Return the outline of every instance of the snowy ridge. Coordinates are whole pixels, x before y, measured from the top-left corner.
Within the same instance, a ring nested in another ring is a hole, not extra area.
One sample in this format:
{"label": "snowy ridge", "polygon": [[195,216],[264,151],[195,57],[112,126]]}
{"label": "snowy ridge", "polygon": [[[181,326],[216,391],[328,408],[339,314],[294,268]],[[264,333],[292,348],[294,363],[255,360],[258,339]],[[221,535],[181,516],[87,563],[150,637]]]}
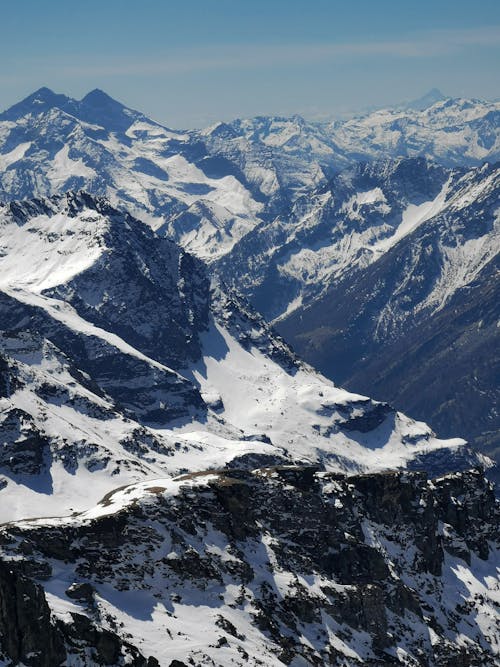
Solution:
{"label": "snowy ridge", "polygon": [[374,244],[371,249],[375,252],[384,252],[389,249],[405,236],[413,232],[422,224],[427,220],[439,214],[445,205],[450,180],[443,185],[441,190],[434,200],[428,201],[421,204],[409,204],[402,214],[401,222],[394,232],[393,235]]}
{"label": "snowy ridge", "polygon": [[[162,225],[164,216],[177,215],[198,201],[216,210],[223,227],[227,219],[232,219],[231,237],[227,242],[229,246],[258,221],[262,203],[254,199],[244,183],[227,170],[210,168],[210,160],[205,145],[189,134],[170,130],[123,106],[100,91],[94,91],[80,101],[57,95],[46,89],[41,90],[0,115],[0,193],[3,199],[17,199],[36,196],[47,196],[78,188],[108,197],[114,204],[127,208],[156,228]],[[225,250],[220,237],[211,249],[211,254],[222,254]],[[23,135],[27,141],[19,141]]]}
{"label": "snowy ridge", "polygon": [[[14,284],[19,288],[24,288],[37,293],[66,282],[76,275],[93,265],[105,250],[101,245],[102,233],[105,229],[106,221],[96,213],[90,220],[94,229],[102,228],[90,240],[86,238],[86,231],[89,226],[89,211],[84,211],[72,221],[71,228],[68,227],[68,217],[62,213],[54,216],[42,215],[32,218],[28,229],[26,225],[18,226],[15,221],[0,213],[0,224],[2,228],[2,257],[0,257],[0,286],[5,287]],[[55,253],[53,246],[54,240],[58,244]],[[46,229],[50,220],[50,234]]]}

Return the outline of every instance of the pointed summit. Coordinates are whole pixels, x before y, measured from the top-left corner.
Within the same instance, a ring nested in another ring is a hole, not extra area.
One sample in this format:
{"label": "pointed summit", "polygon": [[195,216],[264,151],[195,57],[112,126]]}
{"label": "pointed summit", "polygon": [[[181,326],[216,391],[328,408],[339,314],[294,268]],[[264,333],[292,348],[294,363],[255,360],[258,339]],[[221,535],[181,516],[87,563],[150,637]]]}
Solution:
{"label": "pointed summit", "polygon": [[432,97],[437,101],[441,100],[442,99],[446,99],[446,97],[438,88],[434,87],[423,97]]}
{"label": "pointed summit", "polygon": [[412,109],[422,111],[432,106],[437,102],[448,99],[438,88],[433,88],[421,97],[417,99],[411,101],[405,104],[404,108],[408,109]]}
{"label": "pointed summit", "polygon": [[40,113],[46,111],[51,108],[57,107],[63,109],[71,100],[65,95],[56,93],[47,87],[42,87],[21,101],[0,114],[0,119],[5,120],[16,120],[30,113]]}
{"label": "pointed summit", "polygon": [[72,113],[82,120],[94,124],[102,126],[107,130],[118,132],[125,132],[136,119],[145,118],[142,114],[134,110],[128,108],[120,102],[116,100],[100,89],[96,88],[85,95],[80,102],[76,103],[75,108]]}
{"label": "pointed summit", "polygon": [[85,95],[81,100],[81,104],[86,106],[101,107],[114,107],[122,109],[125,108],[121,103],[114,99],[105,92],[99,88],[95,88]]}
{"label": "pointed summit", "polygon": [[35,102],[44,103],[49,103],[56,98],[57,98],[57,94],[53,91],[47,87],[41,87],[25,99],[30,99]]}

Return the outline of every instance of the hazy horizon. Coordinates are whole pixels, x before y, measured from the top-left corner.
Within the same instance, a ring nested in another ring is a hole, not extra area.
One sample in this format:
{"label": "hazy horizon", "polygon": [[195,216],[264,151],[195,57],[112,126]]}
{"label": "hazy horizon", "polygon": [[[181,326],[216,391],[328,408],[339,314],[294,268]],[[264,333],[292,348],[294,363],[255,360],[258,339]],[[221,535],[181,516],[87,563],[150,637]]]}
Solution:
{"label": "hazy horizon", "polygon": [[[262,116],[275,116],[288,118],[295,116],[300,116],[307,120],[319,122],[340,119],[345,119],[368,113],[386,108],[396,108],[399,106],[402,108],[407,104],[418,101],[424,98],[429,94],[435,92],[441,93],[446,98],[453,98],[453,96],[446,95],[443,91],[435,88],[423,93],[411,99],[396,100],[386,105],[372,105],[355,109],[347,109],[336,114],[320,113],[307,114],[296,111],[292,111],[286,114],[274,114],[268,113],[256,114]],[[133,110],[143,113],[154,121],[174,129],[203,129],[210,126],[210,122],[203,125],[179,126],[175,126],[145,113],[143,109],[127,104],[123,99],[119,99],[110,95],[106,90],[98,89],[116,101]],[[81,100],[89,93],[97,89],[89,90],[79,97],[73,97],[63,90],[55,90],[43,85],[22,98],[14,101],[7,107],[0,109],[0,113],[7,110],[12,106],[27,99],[40,90],[46,88],[56,95],[64,95],[77,101]],[[237,118],[250,118],[253,116],[235,116],[237,117],[217,118],[213,119],[214,122],[228,122]],[[486,102],[493,102],[498,101],[494,98],[479,98]]]}
{"label": "hazy horizon", "polygon": [[144,0],[140,10],[130,0],[102,2],[90,0],[84,5],[72,5],[56,0],[49,4],[26,0],[2,8],[3,32],[0,48],[0,107],[5,110],[43,85],[80,100],[90,89],[99,88],[131,108],[135,108],[167,126],[185,128],[206,126],[215,121],[259,115],[302,115],[308,118],[338,117],[416,99],[435,87],[447,96],[495,99],[500,95],[497,67],[500,59],[500,3],[485,0],[476,3],[472,14],[469,2],[444,0],[439,3],[424,0],[414,7],[388,0],[377,2],[360,1],[348,7],[341,2],[322,0],[275,0],[271,2],[234,3],[230,0],[175,2]]}

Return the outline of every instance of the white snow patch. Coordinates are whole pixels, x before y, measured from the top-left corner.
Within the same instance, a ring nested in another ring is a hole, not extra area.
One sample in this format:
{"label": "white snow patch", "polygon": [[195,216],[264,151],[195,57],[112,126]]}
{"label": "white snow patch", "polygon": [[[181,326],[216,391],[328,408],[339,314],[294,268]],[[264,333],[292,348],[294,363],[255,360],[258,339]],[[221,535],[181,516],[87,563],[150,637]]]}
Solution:
{"label": "white snow patch", "polygon": [[401,223],[390,237],[380,240],[372,246],[372,251],[382,253],[387,251],[403,238],[417,229],[422,224],[439,213],[444,207],[450,182],[449,179],[443,186],[439,194],[432,200],[417,205],[413,204],[409,204],[403,213]]}
{"label": "white snow patch", "polygon": [[99,220],[101,229],[106,225],[105,221],[95,212],[86,211],[71,219],[65,214],[59,213],[50,217],[43,215],[34,218],[21,227],[14,223],[2,223],[0,218],[0,231],[2,242],[0,253],[0,287],[13,285],[39,292],[67,282],[76,275],[90,267],[105,250],[99,242],[98,233],[92,237],[88,217],[92,216],[92,227]]}
{"label": "white snow patch", "polygon": [[70,144],[66,144],[55,154],[51,167],[47,173],[47,177],[52,184],[53,188],[56,189],[70,178],[73,177],[92,178],[96,176],[95,171],[84,163],[82,158],[74,160],[69,157]]}
{"label": "white snow patch", "polygon": [[22,159],[31,145],[31,142],[25,142],[20,144],[13,149],[9,152],[4,154],[0,154],[0,172],[5,170],[12,164]]}

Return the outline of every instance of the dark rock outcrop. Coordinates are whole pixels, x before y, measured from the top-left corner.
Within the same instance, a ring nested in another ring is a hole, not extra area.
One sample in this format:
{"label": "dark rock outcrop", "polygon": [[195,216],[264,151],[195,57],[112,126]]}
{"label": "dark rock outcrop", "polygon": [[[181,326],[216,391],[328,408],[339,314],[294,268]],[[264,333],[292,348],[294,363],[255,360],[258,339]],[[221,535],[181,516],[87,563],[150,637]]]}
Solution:
{"label": "dark rock outcrop", "polygon": [[[248,664],[247,633],[263,643],[260,652],[287,665],[297,657],[311,665],[366,665],[449,666],[457,664],[495,667],[497,658],[478,615],[495,623],[490,611],[495,603],[484,585],[481,594],[479,579],[494,577],[499,545],[499,511],[491,487],[479,469],[429,480],[423,472],[398,472],[343,477],[305,466],[277,466],[253,471],[233,469],[186,475],[177,479],[175,492],[168,492],[160,480],[146,488],[136,501],[125,500],[135,489],[129,486],[105,497],[98,508],[102,516],[90,520],[76,516],[53,525],[23,523],[5,526],[0,533],[3,558],[23,554],[14,567],[35,572],[45,562],[52,568],[45,581],[57,580],[62,562],[74,581],[66,593],[82,610],[67,627],[54,631],[54,651],[79,642],[92,647],[94,664],[120,664],[122,654],[141,638],[117,627],[112,604],[102,605],[110,586],[120,594],[142,596],[145,618],[161,599],[173,627],[202,600],[207,610],[204,633],[211,633],[204,651],[184,649],[172,664],[203,664],[201,659],[217,661],[217,651],[229,651],[235,664]],[[467,650],[453,639],[460,623],[469,627]],[[49,622],[50,613],[38,588],[38,604]],[[14,638],[21,632],[15,622],[4,629]],[[8,593],[14,601],[21,593],[16,589]],[[6,652],[20,651],[15,641]],[[404,653],[395,650],[404,642]],[[118,504],[118,512],[106,513]]]}
{"label": "dark rock outcrop", "polygon": [[9,562],[0,561],[0,650],[16,665],[22,662],[31,667],[55,667],[63,662],[66,655],[62,634],[55,626],[51,618],[51,613],[42,588],[24,575],[18,573]]}

